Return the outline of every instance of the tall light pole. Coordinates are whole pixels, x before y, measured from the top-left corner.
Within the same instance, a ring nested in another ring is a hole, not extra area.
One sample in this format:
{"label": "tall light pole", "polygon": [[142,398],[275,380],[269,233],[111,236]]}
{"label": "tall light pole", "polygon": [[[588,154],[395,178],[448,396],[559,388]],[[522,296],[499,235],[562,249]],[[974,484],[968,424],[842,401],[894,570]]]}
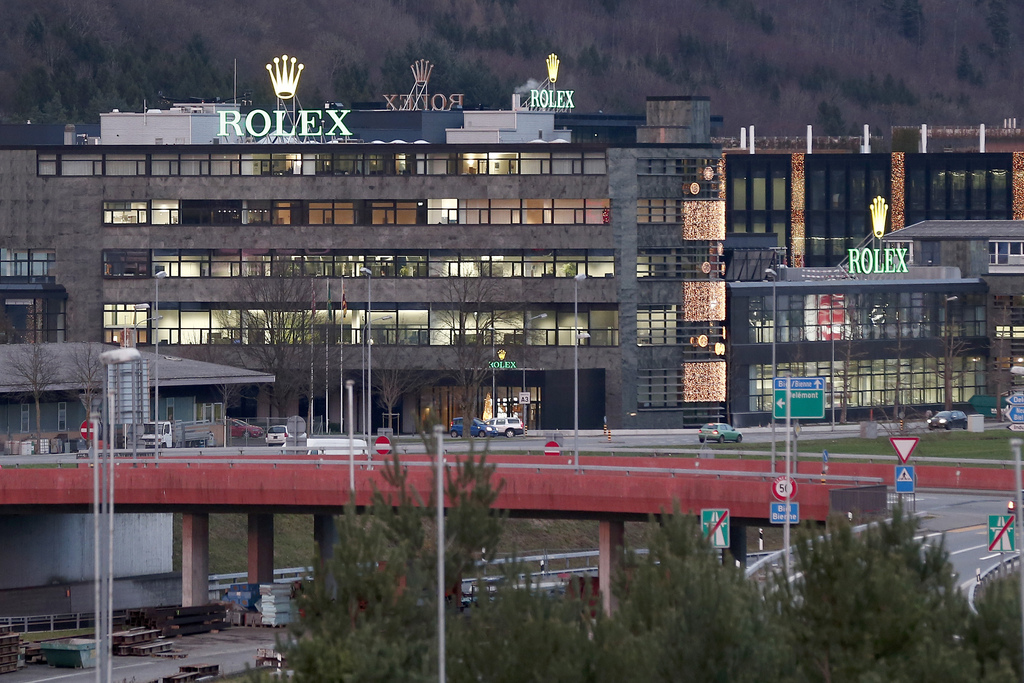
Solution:
{"label": "tall light pole", "polygon": [[579,273],[574,278],[574,333],[573,337],[574,357],[574,465],[576,470],[579,471],[579,448],[578,444],[579,422],[579,411],[578,348],[580,339],[591,337],[588,333],[580,333],[578,321],[578,287],[580,282],[586,279],[587,275],[584,273]]}
{"label": "tall light pole", "polygon": [[[95,579],[95,636],[97,648],[97,681],[109,683],[112,679],[113,546],[114,526],[114,489],[113,426],[116,410],[116,398],[124,392],[118,391],[121,378],[120,373],[115,370],[114,375],[115,389],[110,386],[109,367],[138,362],[141,355],[136,347],[124,347],[101,353],[99,357],[104,369],[103,411],[104,415],[106,462],[101,461],[95,436],[93,453],[94,477],[94,566],[98,569]],[[106,547],[105,558],[100,549],[102,545]],[[100,519],[105,516],[106,522],[105,526]]]}
{"label": "tall light pole", "polygon": [[160,324],[159,303],[159,287],[160,281],[169,277],[165,269],[154,274],[155,293],[154,302],[154,323],[153,327],[154,339],[154,403],[153,412],[155,440],[154,449],[154,457],[158,459],[162,436],[160,432],[159,425],[160,420],[159,413],[159,328]]}
{"label": "tall light pole", "polygon": [[771,429],[772,438],[771,461],[771,471],[774,475],[776,468],[776,427],[774,398],[776,367],[777,309],[777,292],[776,285],[778,277],[778,271],[768,267],[765,271],[765,276],[772,281],[772,299],[773,305],[772,309],[771,344],[772,361],[771,362],[770,395]]}
{"label": "tall light pole", "polygon": [[372,408],[371,403],[372,390],[370,385],[372,361],[372,271],[365,267],[361,267],[359,273],[367,276],[367,321],[366,326],[367,366],[366,381],[364,389],[365,396],[364,407],[366,418],[364,422],[364,429],[367,445],[369,445],[369,437],[371,433]]}
{"label": "tall light pole", "polygon": [[956,301],[959,296],[954,295],[944,297],[944,325],[943,334],[944,368],[943,372],[944,392],[944,406],[946,410],[952,410],[952,370],[951,366],[953,361],[953,340],[949,317],[949,305],[951,301]]}
{"label": "tall light pole", "polygon": [[369,448],[369,439],[372,433],[369,427],[372,414],[372,344],[373,340],[368,330],[372,330],[372,322],[377,321],[377,322],[392,319],[392,315],[385,315],[375,319],[369,318],[363,328],[363,333],[367,350],[366,356],[367,362],[365,370],[366,372],[366,385],[365,389],[366,399],[366,425],[367,445]]}
{"label": "tall light pole", "polygon": [[[531,317],[527,317],[524,324],[524,352],[526,347],[529,343],[529,332],[530,322],[537,319],[547,318],[547,313],[542,313]],[[528,391],[526,384],[526,371],[525,352],[524,355],[522,373],[522,391]],[[523,416],[524,430],[527,429],[527,405],[523,405]]]}

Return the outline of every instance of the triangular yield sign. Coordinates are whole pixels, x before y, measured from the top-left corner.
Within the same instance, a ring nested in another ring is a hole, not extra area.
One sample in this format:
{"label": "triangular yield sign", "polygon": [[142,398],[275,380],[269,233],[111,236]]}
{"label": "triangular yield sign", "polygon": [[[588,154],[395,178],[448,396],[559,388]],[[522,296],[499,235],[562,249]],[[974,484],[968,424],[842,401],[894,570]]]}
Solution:
{"label": "triangular yield sign", "polygon": [[897,455],[902,463],[906,463],[912,453],[915,449],[919,441],[919,437],[890,437],[890,441]]}

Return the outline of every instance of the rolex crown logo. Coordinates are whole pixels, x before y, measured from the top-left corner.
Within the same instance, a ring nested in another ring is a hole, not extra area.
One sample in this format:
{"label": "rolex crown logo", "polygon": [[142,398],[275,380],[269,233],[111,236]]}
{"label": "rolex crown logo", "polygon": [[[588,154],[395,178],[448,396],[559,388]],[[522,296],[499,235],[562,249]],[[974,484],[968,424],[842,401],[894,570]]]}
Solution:
{"label": "rolex crown logo", "polygon": [[424,85],[429,81],[433,67],[429,61],[425,59],[420,59],[413,63],[410,67],[414,76],[415,81],[417,85]]}
{"label": "rolex crown logo", "polygon": [[548,75],[548,79],[551,83],[555,83],[557,80],[560,61],[556,54],[552,53],[547,58],[546,63]]}
{"label": "rolex crown logo", "polygon": [[885,230],[885,225],[888,208],[883,197],[876,195],[870,206],[871,220],[873,233],[876,238],[881,238]]}
{"label": "rolex crown logo", "polygon": [[276,96],[283,100],[294,98],[304,65],[300,63],[296,65],[297,59],[283,54],[280,58],[274,57],[273,64],[267,64],[266,68],[270,74],[272,83]]}

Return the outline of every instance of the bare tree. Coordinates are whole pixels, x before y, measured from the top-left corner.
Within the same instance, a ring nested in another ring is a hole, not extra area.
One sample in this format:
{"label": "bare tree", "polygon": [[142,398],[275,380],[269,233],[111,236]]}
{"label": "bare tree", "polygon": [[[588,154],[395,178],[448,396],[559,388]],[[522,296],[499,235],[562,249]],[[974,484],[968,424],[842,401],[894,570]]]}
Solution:
{"label": "bare tree", "polygon": [[246,302],[238,314],[237,323],[239,333],[237,349],[240,362],[244,367],[257,369],[275,375],[275,383],[265,387],[273,407],[278,415],[283,415],[298,396],[309,387],[312,329],[311,284],[309,278],[293,277],[287,272],[279,276],[246,278],[239,278],[234,295],[237,301]]}
{"label": "bare tree", "polygon": [[497,328],[501,324],[522,326],[522,312],[510,309],[494,309],[494,302],[500,302],[504,296],[501,279],[496,278],[452,278],[446,280],[446,288],[437,316],[443,328],[449,333],[452,352],[443,368],[459,389],[457,397],[459,411],[468,427],[473,417],[479,417],[483,410],[479,403],[480,389],[492,375],[490,363],[494,358],[494,350],[502,334]]}
{"label": "bare tree", "polygon": [[401,347],[395,346],[384,346],[377,352],[372,379],[373,385],[377,393],[377,399],[384,408],[388,418],[388,426],[394,429],[392,418],[396,406],[406,394],[419,390],[428,383],[425,372],[410,369],[401,362]]}
{"label": "bare tree", "polygon": [[94,400],[102,390],[104,367],[100,359],[100,354],[104,349],[103,345],[91,342],[74,346],[69,355],[67,371],[73,384],[78,387],[71,392],[81,400],[88,416],[91,412]]}
{"label": "bare tree", "polygon": [[11,357],[10,365],[13,378],[17,384],[23,387],[23,393],[34,400],[36,416],[36,421],[34,435],[37,440],[40,436],[41,422],[41,400],[44,394],[50,391],[60,378],[60,368],[52,352],[46,344],[27,344],[18,349]]}

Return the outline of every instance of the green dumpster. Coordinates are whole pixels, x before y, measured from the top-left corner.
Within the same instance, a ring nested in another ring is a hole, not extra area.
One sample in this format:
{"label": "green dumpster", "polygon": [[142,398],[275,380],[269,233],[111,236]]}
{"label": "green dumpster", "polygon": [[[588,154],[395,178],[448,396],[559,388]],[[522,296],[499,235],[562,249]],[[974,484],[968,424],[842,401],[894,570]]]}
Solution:
{"label": "green dumpster", "polygon": [[41,643],[40,647],[46,658],[47,663],[52,666],[70,668],[94,668],[96,664],[96,643],[94,639],[76,638]]}

